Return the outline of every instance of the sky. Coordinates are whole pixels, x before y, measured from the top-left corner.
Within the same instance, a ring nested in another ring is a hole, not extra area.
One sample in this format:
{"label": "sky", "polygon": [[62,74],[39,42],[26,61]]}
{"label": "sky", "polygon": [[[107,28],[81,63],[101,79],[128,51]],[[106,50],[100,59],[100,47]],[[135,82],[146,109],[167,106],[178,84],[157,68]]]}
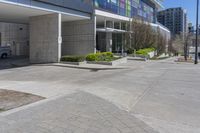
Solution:
{"label": "sky", "polygon": [[193,25],[197,24],[196,23],[196,6],[197,0],[164,0],[164,3],[163,4],[165,8],[176,7],[182,7],[187,10],[188,16],[188,22],[192,22]]}

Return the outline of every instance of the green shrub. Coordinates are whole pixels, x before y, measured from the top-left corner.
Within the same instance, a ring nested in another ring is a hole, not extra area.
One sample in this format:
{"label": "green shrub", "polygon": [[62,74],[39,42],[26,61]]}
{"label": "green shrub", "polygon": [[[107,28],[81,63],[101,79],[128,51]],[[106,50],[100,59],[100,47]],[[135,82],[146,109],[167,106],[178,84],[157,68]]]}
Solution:
{"label": "green shrub", "polygon": [[114,56],[112,52],[104,52],[101,54],[105,54],[108,58],[109,57],[113,58]]}
{"label": "green shrub", "polygon": [[63,56],[62,58],[61,56],[61,61],[74,62],[81,62],[85,61],[85,56]]}
{"label": "green shrub", "polygon": [[86,60],[89,61],[96,61],[97,59],[97,55],[95,54],[90,54],[86,56]]}
{"label": "green shrub", "polygon": [[109,52],[101,52],[103,53],[99,53],[93,54],[95,53],[87,55],[86,58],[87,61],[111,61],[115,58],[114,57],[113,53]]}
{"label": "green shrub", "polygon": [[146,49],[141,49],[137,51],[136,52],[137,55],[141,55],[148,56],[148,53],[151,52],[155,51],[155,49],[153,48],[144,48]]}

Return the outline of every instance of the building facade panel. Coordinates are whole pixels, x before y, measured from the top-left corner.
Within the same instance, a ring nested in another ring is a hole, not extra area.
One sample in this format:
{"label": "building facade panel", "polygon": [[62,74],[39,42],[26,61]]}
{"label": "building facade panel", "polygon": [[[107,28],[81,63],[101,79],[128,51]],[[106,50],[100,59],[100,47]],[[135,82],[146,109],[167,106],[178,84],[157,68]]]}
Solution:
{"label": "building facade panel", "polygon": [[62,47],[62,55],[85,55],[89,53],[94,53],[96,48],[95,47],[95,31],[96,27],[95,23],[95,19],[90,19],[92,20],[85,20],[68,22],[64,22],[62,25],[62,36],[63,40]]}
{"label": "building facade panel", "polygon": [[81,11],[83,12],[92,13],[92,0],[72,0],[74,1],[66,0],[31,0],[34,1],[42,2],[44,3],[54,5],[61,7],[68,8],[75,10]]}
{"label": "building facade panel", "polygon": [[152,2],[145,0],[94,0],[94,4],[95,8],[101,9],[112,13],[128,17],[140,17],[144,19],[145,21],[154,22],[155,22],[155,13],[156,7]]}
{"label": "building facade panel", "polygon": [[6,1],[19,3],[21,4],[25,4],[31,6],[39,6],[43,4],[43,5],[45,4],[47,8],[53,6],[57,6],[58,11],[60,7],[61,8],[67,8],[79,11],[88,13],[92,13],[92,0],[72,0],[74,1],[68,0],[6,0]]}

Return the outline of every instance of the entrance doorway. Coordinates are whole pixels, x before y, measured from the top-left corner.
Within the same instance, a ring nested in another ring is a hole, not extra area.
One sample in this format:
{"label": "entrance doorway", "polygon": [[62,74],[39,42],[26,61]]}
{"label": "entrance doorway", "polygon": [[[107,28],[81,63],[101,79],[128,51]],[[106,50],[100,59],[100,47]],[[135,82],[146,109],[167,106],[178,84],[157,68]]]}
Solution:
{"label": "entrance doorway", "polygon": [[114,53],[121,53],[123,47],[122,44],[123,46],[123,41],[122,34],[120,33],[113,33],[112,39],[113,37],[113,42],[112,49]]}

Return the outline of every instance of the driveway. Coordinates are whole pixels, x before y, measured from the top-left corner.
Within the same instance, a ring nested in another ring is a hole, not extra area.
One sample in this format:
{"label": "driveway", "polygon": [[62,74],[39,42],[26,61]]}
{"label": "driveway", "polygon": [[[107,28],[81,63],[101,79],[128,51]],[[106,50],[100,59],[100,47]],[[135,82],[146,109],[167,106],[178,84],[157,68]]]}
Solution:
{"label": "driveway", "polygon": [[196,65],[183,63],[179,64],[173,62],[174,58],[162,61],[154,61],[144,62],[130,61],[125,66],[129,69],[124,69],[100,71],[92,71],[62,67],[48,66],[31,66],[20,68],[8,69],[0,71],[0,88],[14,90],[36,94],[48,99],[26,106],[5,112],[0,114],[0,132],[7,133],[51,133],[77,133],[119,133],[182,133],[200,133],[200,92],[199,88],[200,84],[200,66]]}
{"label": "driveway", "polygon": [[17,57],[14,56],[12,57],[7,58],[5,59],[1,59],[0,57],[0,70],[4,69],[8,69],[18,67],[28,66],[29,64],[29,59],[27,57],[21,56],[15,56]]}

